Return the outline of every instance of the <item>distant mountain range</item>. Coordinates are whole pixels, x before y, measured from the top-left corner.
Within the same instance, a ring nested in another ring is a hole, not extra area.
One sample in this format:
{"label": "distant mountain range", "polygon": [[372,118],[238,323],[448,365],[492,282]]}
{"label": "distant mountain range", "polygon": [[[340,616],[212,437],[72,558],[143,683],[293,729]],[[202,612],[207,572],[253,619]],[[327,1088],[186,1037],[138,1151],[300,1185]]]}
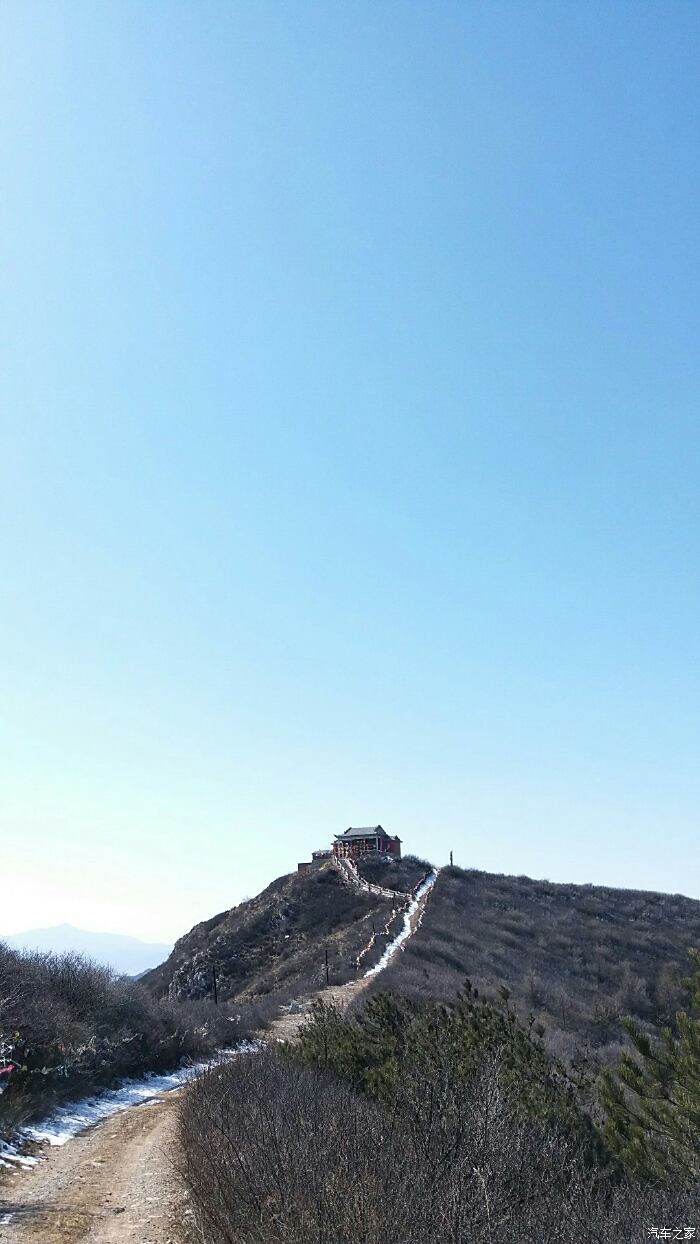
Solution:
{"label": "distant mountain range", "polygon": [[67,924],[63,924],[49,928],[35,929],[9,936],[0,935],[0,939],[15,949],[34,949],[44,952],[64,953],[70,951],[76,951],[86,955],[98,962],[109,966],[119,973],[136,976],[158,965],[168,957],[172,949],[171,944],[149,943],[124,935],[83,930]]}

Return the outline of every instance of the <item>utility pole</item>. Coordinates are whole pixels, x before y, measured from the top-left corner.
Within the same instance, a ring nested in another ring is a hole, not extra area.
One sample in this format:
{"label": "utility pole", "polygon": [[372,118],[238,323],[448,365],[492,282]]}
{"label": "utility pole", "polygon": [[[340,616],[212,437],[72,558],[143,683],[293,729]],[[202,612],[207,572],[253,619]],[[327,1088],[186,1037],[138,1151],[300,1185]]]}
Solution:
{"label": "utility pole", "polygon": [[329,981],[329,971],[328,950],[329,949],[325,948],[325,968],[326,984],[328,987]]}
{"label": "utility pole", "polygon": [[218,1005],[218,996],[217,981],[216,968],[215,964],[212,964],[212,972],[213,994],[213,1000],[215,1005]]}

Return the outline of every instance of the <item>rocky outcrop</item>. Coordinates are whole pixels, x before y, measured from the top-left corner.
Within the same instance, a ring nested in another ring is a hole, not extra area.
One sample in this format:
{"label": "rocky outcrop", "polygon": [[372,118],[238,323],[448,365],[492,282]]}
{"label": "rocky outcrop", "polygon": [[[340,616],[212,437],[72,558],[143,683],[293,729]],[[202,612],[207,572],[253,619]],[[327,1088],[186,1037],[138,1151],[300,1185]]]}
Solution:
{"label": "rocky outcrop", "polygon": [[371,935],[373,923],[383,924],[391,910],[391,900],[383,894],[357,890],[347,885],[330,865],[310,873],[295,873],[279,878],[258,896],[197,925],[177,942],[168,960],[142,978],[147,987],[158,996],[197,999],[213,996],[215,977],[217,993],[222,1000],[260,997],[271,993],[297,991],[303,987],[316,988],[325,978],[327,950],[329,979],[338,983],[351,978],[356,970],[355,959]]}

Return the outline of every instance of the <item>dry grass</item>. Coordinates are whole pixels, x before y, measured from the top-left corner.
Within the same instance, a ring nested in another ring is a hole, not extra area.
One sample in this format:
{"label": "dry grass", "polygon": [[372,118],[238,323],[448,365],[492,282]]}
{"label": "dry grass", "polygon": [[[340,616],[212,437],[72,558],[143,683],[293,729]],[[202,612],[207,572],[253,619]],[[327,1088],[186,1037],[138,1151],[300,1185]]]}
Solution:
{"label": "dry grass", "polygon": [[499,985],[506,985],[521,1013],[532,1012],[545,1027],[551,1048],[567,1058],[587,1046],[603,1061],[614,1061],[620,1048],[620,1018],[626,1014],[651,1029],[673,1022],[675,1011],[683,1004],[682,979],[689,971],[688,947],[700,945],[700,902],[679,896],[587,886],[559,885],[549,882],[448,868],[441,871],[420,930],[373,988],[449,1000],[455,996],[466,976],[481,993],[492,994]]}
{"label": "dry grass", "polygon": [[145,986],[157,996],[198,999],[212,995],[212,964],[216,964],[220,997],[249,1001],[273,997],[279,999],[308,996],[325,983],[325,950],[329,955],[330,984],[342,984],[355,976],[354,960],[371,935],[373,923],[380,927],[392,910],[390,901],[357,891],[346,885],[334,869],[327,867],[316,872],[293,874],[278,879],[258,896],[194,928],[178,942],[170,958],[143,978]]}

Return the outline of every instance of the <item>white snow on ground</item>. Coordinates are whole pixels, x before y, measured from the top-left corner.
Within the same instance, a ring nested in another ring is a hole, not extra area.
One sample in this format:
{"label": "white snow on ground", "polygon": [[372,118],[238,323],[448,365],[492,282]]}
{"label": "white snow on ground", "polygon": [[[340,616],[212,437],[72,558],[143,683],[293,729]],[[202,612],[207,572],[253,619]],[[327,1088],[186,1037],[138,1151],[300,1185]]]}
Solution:
{"label": "white snow on ground", "polygon": [[386,888],[366,881],[362,878],[354,861],[348,858],[334,858],[332,862],[341,875],[347,881],[357,889],[393,900],[405,897],[401,892]]}
{"label": "white snow on ground", "polygon": [[435,869],[431,873],[419,887],[404,913],[403,920],[403,926],[396,938],[387,946],[378,962],[364,973],[365,978],[374,976],[386,968],[396,952],[400,949],[403,943],[411,936],[412,930],[411,920],[419,908],[422,900],[432,888],[436,880],[439,870]]}
{"label": "white snow on ground", "polygon": [[20,1153],[14,1145],[0,1140],[0,1167],[15,1164],[26,1167],[36,1165],[37,1159]]}
{"label": "white snow on ground", "polygon": [[[16,1137],[21,1143],[36,1142],[47,1143],[52,1146],[62,1145],[94,1124],[136,1105],[145,1104],[182,1085],[215,1064],[217,1059],[187,1066],[168,1074],[155,1074],[139,1079],[125,1080],[115,1089],[57,1107],[46,1119],[21,1129]],[[419,887],[403,914],[403,926],[397,936],[385,949],[378,963],[364,973],[364,977],[371,977],[382,971],[413,932],[411,921],[435,883],[439,870],[435,868]],[[39,1159],[21,1153],[14,1145],[0,1141],[0,1167],[14,1163],[26,1167],[35,1165]],[[233,1057],[240,1053],[253,1052],[261,1048],[262,1042],[244,1042],[233,1049],[219,1051],[219,1059]]]}
{"label": "white snow on ground", "polygon": [[[125,1079],[117,1088],[77,1101],[58,1106],[46,1119],[20,1129],[17,1136],[20,1142],[40,1142],[55,1146],[62,1145],[95,1123],[136,1105],[147,1103],[182,1085],[215,1064],[218,1059],[189,1065],[168,1074],[155,1074],[139,1079]],[[34,1165],[38,1159],[21,1155],[13,1145],[0,1145],[0,1163],[6,1165],[13,1161],[25,1166]],[[219,1059],[225,1059],[259,1048],[259,1043],[244,1042],[232,1049],[219,1051]]]}
{"label": "white snow on ground", "polygon": [[50,1116],[40,1122],[23,1127],[18,1135],[24,1140],[47,1143],[52,1146],[62,1145],[70,1139],[93,1124],[137,1104],[142,1104],[187,1082],[200,1068],[196,1065],[183,1068],[170,1074],[152,1075],[139,1080],[125,1080],[116,1089],[74,1102],[58,1106]]}

